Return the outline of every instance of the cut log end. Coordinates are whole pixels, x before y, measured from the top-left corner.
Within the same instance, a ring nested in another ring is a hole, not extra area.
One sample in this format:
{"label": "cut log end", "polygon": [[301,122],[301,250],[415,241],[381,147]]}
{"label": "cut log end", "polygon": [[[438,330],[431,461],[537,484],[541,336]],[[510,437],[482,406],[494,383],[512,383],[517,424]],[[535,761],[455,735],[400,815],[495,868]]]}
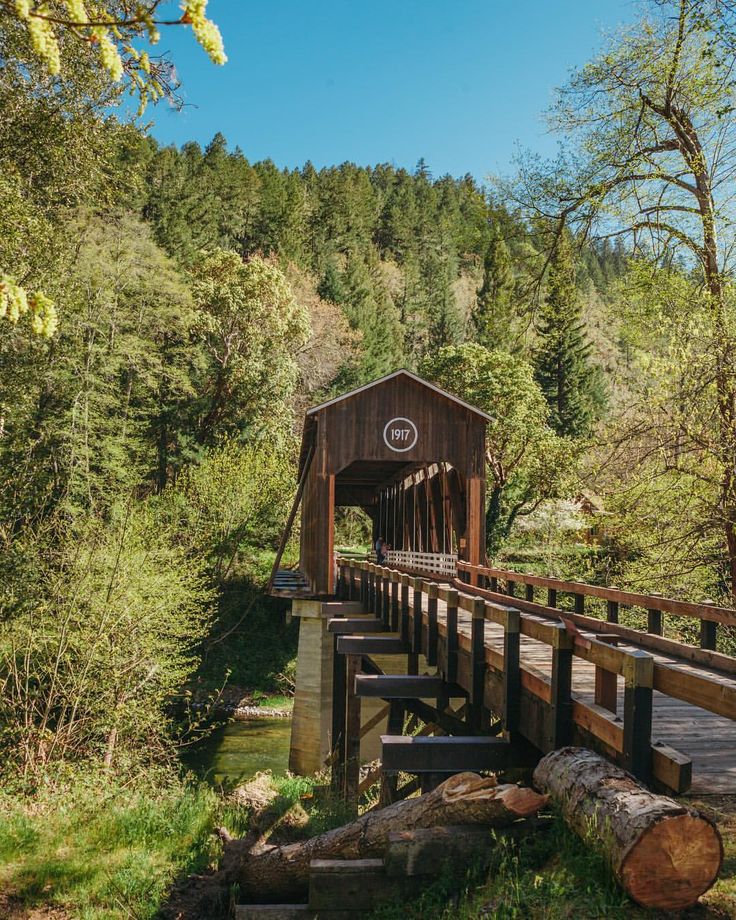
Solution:
{"label": "cut log end", "polygon": [[549,796],[537,793],[534,789],[510,784],[499,785],[495,776],[481,777],[474,773],[466,772],[451,777],[438,787],[441,792],[443,802],[449,805],[456,801],[467,803],[482,801],[496,800],[513,816],[524,818],[534,814],[547,803]]}
{"label": "cut log end", "polygon": [[689,813],[661,820],[647,831],[629,851],[620,870],[623,884],[632,898],[647,908],[672,911],[685,909],[690,906],[713,885],[718,875],[723,858],[721,838],[714,826],[704,818]]}
{"label": "cut log end", "polygon": [[505,808],[512,814],[520,818],[525,818],[537,813],[543,807],[547,804],[549,796],[540,794],[530,788],[513,785],[499,787],[498,798],[502,801]]}

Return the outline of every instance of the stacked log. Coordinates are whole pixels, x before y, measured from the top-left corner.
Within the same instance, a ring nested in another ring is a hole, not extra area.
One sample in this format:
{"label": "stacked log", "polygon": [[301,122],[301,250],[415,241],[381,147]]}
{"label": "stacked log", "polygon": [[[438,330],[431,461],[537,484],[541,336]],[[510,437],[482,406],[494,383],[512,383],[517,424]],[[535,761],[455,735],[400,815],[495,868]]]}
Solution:
{"label": "stacked log", "polygon": [[258,852],[247,855],[231,870],[232,880],[237,882],[245,896],[262,902],[299,900],[308,894],[310,861],[338,858],[352,860],[382,856],[388,847],[391,835],[396,832],[452,825],[484,825],[488,827],[504,827],[536,813],[547,802],[547,797],[527,788],[510,785],[498,785],[495,777],[481,777],[470,772],[452,776],[428,794],[398,802],[384,808],[369,812],[349,824],[307,840],[282,846],[265,847]]}

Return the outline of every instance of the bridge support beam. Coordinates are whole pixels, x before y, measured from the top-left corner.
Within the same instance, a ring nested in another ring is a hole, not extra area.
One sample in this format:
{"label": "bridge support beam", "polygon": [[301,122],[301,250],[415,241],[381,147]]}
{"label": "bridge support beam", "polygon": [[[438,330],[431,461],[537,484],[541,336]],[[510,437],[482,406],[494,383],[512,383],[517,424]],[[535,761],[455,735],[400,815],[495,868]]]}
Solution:
{"label": "bridge support beam", "polygon": [[292,603],[292,615],[300,619],[296,685],[292,723],[289,768],[292,772],[302,775],[309,775],[321,769],[330,752],[332,744],[332,709],[334,634],[328,631],[328,620],[340,616],[354,616],[364,610],[359,602],[325,602],[309,599],[295,599]]}

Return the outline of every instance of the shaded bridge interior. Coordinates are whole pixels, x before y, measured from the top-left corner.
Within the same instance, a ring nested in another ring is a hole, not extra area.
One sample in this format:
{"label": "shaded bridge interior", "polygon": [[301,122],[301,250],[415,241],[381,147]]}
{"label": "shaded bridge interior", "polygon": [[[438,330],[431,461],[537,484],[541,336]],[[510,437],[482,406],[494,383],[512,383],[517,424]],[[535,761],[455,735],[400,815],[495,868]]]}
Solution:
{"label": "shaded bridge interior", "polygon": [[449,464],[442,461],[430,464],[407,463],[400,461],[355,461],[337,475],[335,481],[335,506],[356,506],[362,508],[372,521],[373,542],[381,535],[393,549],[432,553],[455,553],[465,534],[466,526],[465,503],[465,485],[462,475]]}

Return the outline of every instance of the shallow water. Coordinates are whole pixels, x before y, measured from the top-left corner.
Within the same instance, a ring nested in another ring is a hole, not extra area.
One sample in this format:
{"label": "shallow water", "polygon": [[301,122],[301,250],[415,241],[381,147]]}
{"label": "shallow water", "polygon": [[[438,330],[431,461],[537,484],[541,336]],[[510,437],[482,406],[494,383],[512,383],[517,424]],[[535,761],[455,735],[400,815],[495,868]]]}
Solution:
{"label": "shallow water", "polygon": [[288,766],[291,719],[237,721],[231,722],[219,728],[187,755],[186,762],[187,766],[214,786],[233,786],[248,779],[259,771],[270,770],[275,774],[284,773]]}

